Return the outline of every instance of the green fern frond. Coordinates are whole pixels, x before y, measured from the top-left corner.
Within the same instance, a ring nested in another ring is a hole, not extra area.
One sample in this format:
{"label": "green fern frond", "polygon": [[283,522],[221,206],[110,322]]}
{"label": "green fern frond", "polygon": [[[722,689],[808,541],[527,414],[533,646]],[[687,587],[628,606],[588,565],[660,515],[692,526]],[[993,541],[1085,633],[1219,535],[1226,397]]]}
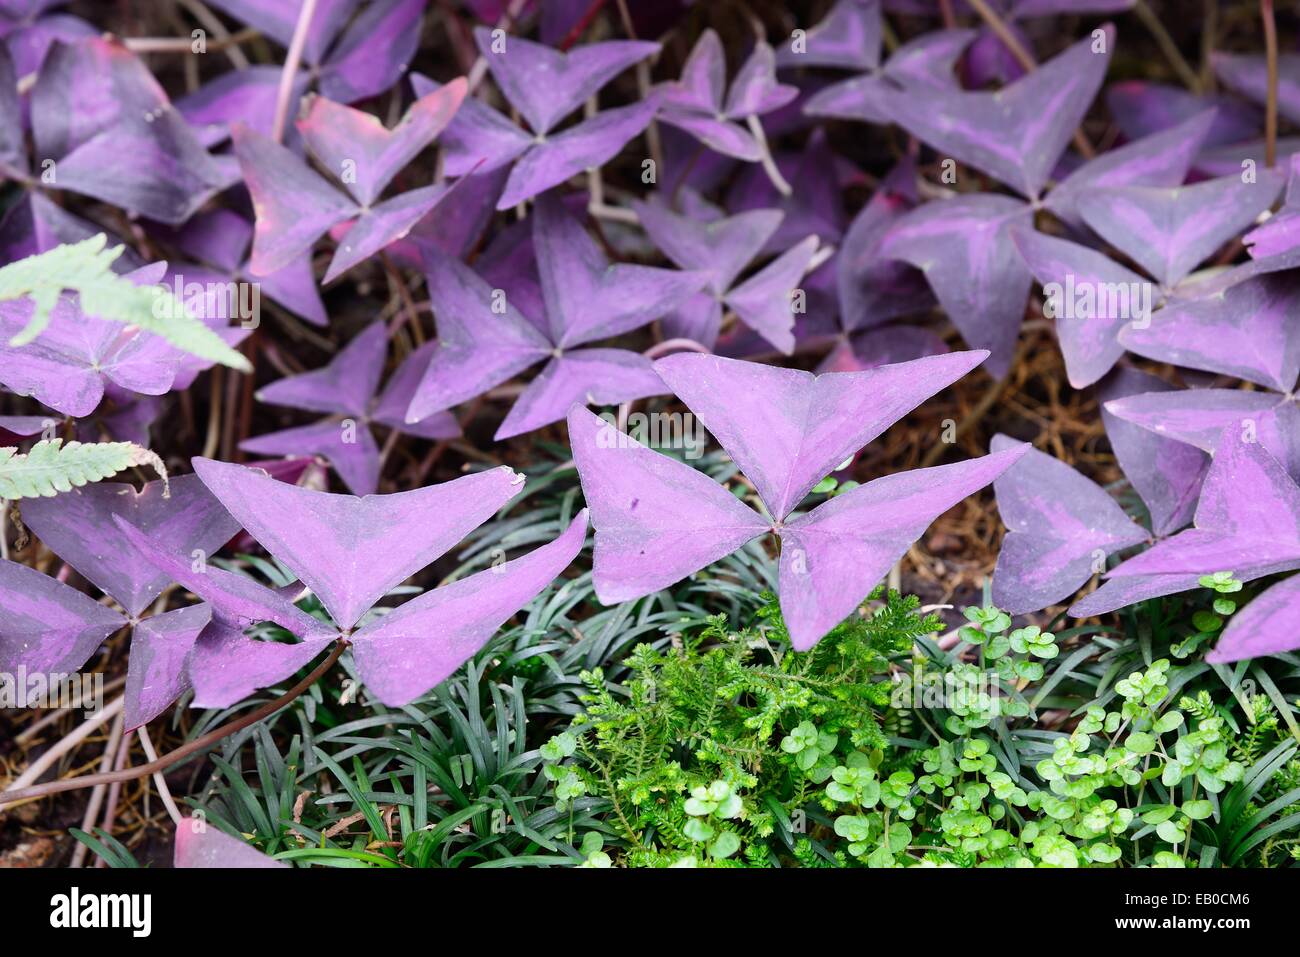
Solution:
{"label": "green fern frond", "polygon": [[27,454],[21,454],[13,447],[0,448],[0,498],[11,500],[36,497],[49,497],[111,476],[132,466],[149,465],[166,481],[166,472],[162,461],[151,451],[129,442],[101,443],[70,442],[65,446],[61,439],[38,442]]}
{"label": "green fern frond", "polygon": [[154,333],[184,352],[244,371],[252,370],[245,357],[194,316],[163,287],[136,284],[110,269],[124,248],[119,246],[106,250],[106,235],[100,234],[81,242],[62,245],[43,253],[31,256],[0,268],[0,301],[30,298],[36,306],[26,326],[9,340],[14,347],[32,342],[49,324],[51,312],[65,290],[78,294],[82,311],[94,317],[120,322]]}

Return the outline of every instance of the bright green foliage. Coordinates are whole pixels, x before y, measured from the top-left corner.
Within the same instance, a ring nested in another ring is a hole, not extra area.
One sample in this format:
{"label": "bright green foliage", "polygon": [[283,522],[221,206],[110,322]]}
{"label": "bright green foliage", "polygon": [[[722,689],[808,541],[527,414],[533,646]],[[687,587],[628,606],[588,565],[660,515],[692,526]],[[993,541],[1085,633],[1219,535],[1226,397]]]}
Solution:
{"label": "bright green foliage", "polygon": [[919,600],[889,593],[861,617],[849,619],[808,652],[792,652],[774,600],[759,612],[759,627],[733,633],[722,615],[711,618],[697,634],[683,634],[680,647],[637,646],[627,663],[632,674],[616,691],[597,670],[583,675],[589,686],[585,713],[543,747],[547,775],[555,784],[555,797],[562,806],[580,793],[602,799],[622,845],[620,863],[642,866],[767,866],[788,857],[813,816],[828,820],[817,805],[824,784],[857,801],[879,800],[880,788],[871,765],[889,745],[878,720],[889,699],[888,659],[910,649],[917,638],[937,630],[938,620],[918,613]]}
{"label": "bright green foliage", "polygon": [[[1042,731],[1037,707],[1093,655],[1112,656],[1127,645],[1097,645],[1082,628],[1059,636],[1032,625],[1013,629],[1011,618],[994,607],[968,608],[957,649],[933,657],[927,635],[938,624],[915,613],[916,601],[891,594],[885,605],[847,622],[806,655],[788,651],[778,611],[763,608],[758,631],[731,632],[719,618],[665,652],[639,646],[629,662],[633,676],[619,695],[592,672],[586,712],[541,749],[558,804],[576,795],[598,799],[621,847],[601,850],[611,863],[627,866],[818,866],[1180,867],[1246,863],[1250,853],[1290,857],[1298,839],[1300,815],[1285,816],[1286,803],[1300,801],[1300,761],[1269,698],[1256,695],[1243,722],[1227,714],[1206,690],[1177,699],[1190,674],[1164,657],[1129,672],[1112,669],[1071,716]],[[1185,614],[1194,635],[1223,628],[1220,611],[1194,607]],[[895,671],[888,687],[880,681],[886,657]],[[1230,582],[1216,578],[1213,602]],[[1208,673],[1197,662],[1189,676]]]}
{"label": "bright green foliage", "polygon": [[70,442],[65,446],[60,438],[36,443],[27,454],[21,454],[13,447],[0,448],[0,499],[16,499],[49,496],[101,480],[136,465],[150,465],[166,480],[165,469],[160,459],[151,451],[129,442],[101,443]]}
{"label": "bright green foliage", "polygon": [[112,266],[124,248],[120,246],[106,249],[106,235],[100,234],[78,243],[61,245],[49,251],[31,256],[0,268],[0,301],[30,297],[35,309],[26,326],[9,341],[13,347],[32,342],[49,323],[51,311],[65,291],[77,293],[82,311],[95,317],[124,323],[157,334],[184,352],[245,371],[252,371],[248,361],[202,322],[189,314],[164,287],[136,284],[112,271]]}

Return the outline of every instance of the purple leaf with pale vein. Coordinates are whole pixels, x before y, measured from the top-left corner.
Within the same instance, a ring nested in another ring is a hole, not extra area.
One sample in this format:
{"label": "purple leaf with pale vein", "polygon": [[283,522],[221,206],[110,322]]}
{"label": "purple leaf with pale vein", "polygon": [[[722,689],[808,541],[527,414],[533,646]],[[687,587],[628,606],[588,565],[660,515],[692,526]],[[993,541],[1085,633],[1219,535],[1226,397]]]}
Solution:
{"label": "purple leaf with pale vein", "polygon": [[937,517],[969,495],[989,484],[1015,463],[1029,447],[1025,445],[976,459],[886,476],[837,496],[788,522],[779,532],[782,541],[779,588],[782,613],[795,649],[806,650],[848,615],[852,614],[893,565]]}
{"label": "purple leaf with pale vein", "polygon": [[882,38],[881,15],[879,0],[837,0],[827,15],[814,26],[806,30],[804,50],[796,52],[790,43],[783,43],[777,52],[777,64],[783,67],[814,66],[863,71],[874,69],[879,65]]}
{"label": "purple leaf with pale vein", "polygon": [[23,503],[23,521],[49,548],[91,582],[119,602],[133,618],[139,616],[162,591],[170,579],[142,555],[121,547],[114,516],[121,516],[153,538],[159,547],[188,561],[196,549],[205,555],[215,552],[239,531],[239,525],[194,475],[173,477],[168,484],[171,493],[164,498],[165,485],[161,480],[147,483],[140,492],[125,483],[94,483],[54,497],[32,499]]}
{"label": "purple leaf with pale vein", "polygon": [[729,217],[706,221],[673,212],[657,198],[647,202],[633,201],[633,207],[645,231],[660,250],[682,269],[709,272],[708,288],[717,298],[725,294],[748,264],[755,258],[779,225],[784,213],[778,210],[753,210]]}
{"label": "purple leaf with pale vein", "polygon": [[493,50],[492,32],[483,26],[475,29],[475,40],[487,66],[508,100],[524,117],[535,134],[544,135],[558,122],[582,106],[584,102],[620,73],[660,50],[659,44],[637,41],[611,41],[580,46],[565,54],[541,44],[512,36],[504,37],[504,50]]}
{"label": "purple leaf with pale vein", "polygon": [[324,179],[311,170],[289,150],[238,122],[231,130],[234,147],[256,211],[256,223],[250,269],[254,276],[277,272],[310,250],[313,244],[334,225],[357,214],[356,205]]}
{"label": "purple leaf with pale vein", "polygon": [[[215,868],[236,869],[259,868],[288,868],[287,864],[273,859],[238,839],[223,833],[205,819],[198,819],[186,817],[177,825],[173,862],[175,868]],[[231,0],[213,0],[214,4],[229,4]]]}
{"label": "purple leaf with pale vein", "polygon": [[200,634],[212,619],[211,606],[201,603],[147,618],[137,624],[133,631],[128,666],[123,717],[125,730],[133,730],[146,724],[163,713],[174,702],[192,687],[189,669],[192,649]]}
{"label": "purple leaf with pale vein", "polygon": [[1180,366],[1228,374],[1285,393],[1292,392],[1300,375],[1300,329],[1295,320],[1300,311],[1300,280],[1288,272],[1251,277],[1205,298],[1174,301],[1154,313],[1146,327],[1135,325],[1125,328],[1119,340],[1134,353]]}
{"label": "purple leaf with pale vein", "polygon": [[989,350],[988,373],[1000,378],[1009,370],[1031,283],[1031,275],[1010,237],[1011,227],[1032,225],[1032,209],[1011,197],[988,194],[967,194],[951,199],[928,203],[899,217],[881,241],[880,256],[905,261],[921,270],[953,323],[972,347]]}
{"label": "purple leaf with pale vein", "polygon": [[1212,125],[1216,111],[1204,110],[1171,128],[1106,152],[1080,166],[1051,190],[1044,201],[1044,206],[1073,227],[1080,228],[1084,224],[1076,206],[1080,196],[1097,188],[1134,185],[1145,186],[1176,187],[1183,183]]}
{"label": "purple leaf with pale vein", "polygon": [[739,318],[782,352],[789,354],[794,348],[794,310],[792,294],[803,277],[819,243],[817,236],[809,236],[758,272],[729,291],[723,301]]}
{"label": "purple leaf with pale vein", "polygon": [[1205,453],[1183,442],[1158,436],[1113,414],[1107,407],[1107,402],[1135,395],[1173,391],[1173,387],[1155,376],[1127,367],[1119,367],[1100,385],[1098,394],[1105,430],[1119,464],[1129,482],[1145,503],[1150,513],[1153,533],[1158,537],[1169,535],[1191,521],[1209,458]]}
{"label": "purple leaf with pale vein", "polygon": [[533,237],[551,341],[556,347],[567,348],[627,333],[670,311],[702,288],[708,277],[704,274],[617,263],[611,265],[590,235],[556,197],[545,197],[536,202]]}
{"label": "purple leaf with pale vein", "polygon": [[1157,574],[1230,571],[1242,582],[1300,566],[1300,486],[1259,442],[1243,441],[1236,429],[1225,429],[1205,479],[1196,512],[1194,527],[1158,544],[1110,571],[1110,577]]}
{"label": "purple leaf with pale vein", "polygon": [[832,84],[810,96],[804,106],[804,112],[811,116],[822,116],[884,124],[892,122],[892,107],[896,102],[891,97],[901,86],[917,93],[926,89],[956,89],[954,65],[975,34],[973,30],[952,29],[923,34],[898,47],[881,69]]}
{"label": "purple leaf with pale vein", "polygon": [[279,482],[262,471],[196,457],[195,471],[242,525],[264,548],[290,568],[319,598],[340,628],[350,629],[373,604],[389,590],[439,557],[521,491],[523,479],[506,466],[407,492],[359,497],[319,492]]}
{"label": "purple leaf with pale vein", "polygon": [[345,434],[343,421],[325,420],[303,426],[290,428],[245,439],[240,444],[241,450],[259,455],[282,456],[319,456],[327,460],[350,491],[357,495],[369,495],[377,490],[381,471],[380,452],[372,434],[363,422],[356,422]]}
{"label": "purple leaf with pale vein", "polygon": [[384,322],[372,322],[325,366],[317,370],[282,378],[259,390],[256,396],[259,401],[327,414],[336,413],[358,417],[366,416],[382,375],[387,349],[387,330]]}
{"label": "purple leaf with pale vein", "polygon": [[[1091,37],[1078,42],[1031,73],[993,93],[908,88],[889,97],[893,121],[941,153],[980,169],[1031,199],[1038,196],[1087,111],[1105,75],[1114,41],[1114,29],[1106,26],[1105,53],[1094,53]],[[917,102],[925,102],[926,109],[916,109]]]}
{"label": "purple leaf with pale vein", "polygon": [[[471,97],[465,99],[440,138],[443,150],[444,170],[448,176],[464,176],[477,167],[481,172],[489,172],[509,163],[533,146],[533,139],[508,118],[490,107]],[[419,97],[441,89],[442,85],[420,74],[412,74],[412,86]]]}
{"label": "purple leaf with pale vein", "polygon": [[[1132,319],[1148,319],[1155,295],[1151,283],[1098,252],[1078,244],[1022,228],[1011,230],[1012,241],[1037,281],[1044,286],[1044,313],[1052,313],[1070,384],[1078,390],[1099,381],[1126,351],[1117,338],[1119,331]],[[1047,287],[1054,287],[1052,296],[1048,294]]]}
{"label": "purple leaf with pale vein", "polygon": [[779,84],[775,76],[776,57],[767,42],[757,43],[748,59],[738,72],[724,98],[726,67],[722,43],[711,27],[702,33],[687,59],[678,82],[663,85],[661,120],[687,132],[715,151],[748,162],[758,161],[763,153],[762,147],[737,121],[779,109],[799,95],[797,89]]}
{"label": "purple leaf with pale vein", "polygon": [[655,362],[656,372],[715,436],[754,485],[774,519],[783,520],[822,478],[912,409],[977,366],[988,354],[976,351],[937,356],[860,373],[835,373],[816,376],[806,372],[698,354],[678,354]]}
{"label": "purple leaf with pale vein", "polygon": [[1134,576],[1107,580],[1095,591],[1071,605],[1066,613],[1076,618],[1101,616],[1148,599],[1182,593],[1199,587],[1200,574],[1158,575]]}
{"label": "purple leaf with pale vein", "polygon": [[294,644],[258,640],[245,636],[242,630],[215,618],[198,637],[191,652],[190,677],[194,692],[192,706],[198,708],[227,708],[239,702],[257,690],[280,683],[311,662],[319,653],[336,640],[335,636],[308,638]]}
{"label": "purple leaf with pale vein", "polygon": [[658,109],[658,102],[652,98],[624,107],[606,110],[580,124],[548,137],[525,152],[514,165],[502,196],[496,205],[498,210],[510,209],[590,168],[601,167],[619,153],[627,143],[646,129]]}
{"label": "purple leaf with pale vein", "polygon": [[1300,634],[1295,625],[1295,614],[1300,605],[1300,576],[1293,576],[1269,587],[1233,616],[1214,649],[1206,657],[1206,661],[1213,663],[1228,663],[1300,649]]}
{"label": "purple leaf with pale vein", "polygon": [[21,666],[30,673],[69,674],[76,672],[108,637],[128,623],[118,612],[96,602],[75,589],[24,565],[0,559],[0,672],[13,676]]}
{"label": "purple leaf with pale vein", "polygon": [[405,192],[362,212],[340,241],[323,281],[329,283],[354,266],[364,261],[397,240],[404,238],[417,223],[424,218],[454,189],[456,184],[439,184]]}
{"label": "purple leaf with pale vein", "polygon": [[415,101],[392,130],[387,129],[375,115],[318,97],[311,97],[297,126],[308,148],[321,164],[341,178],[350,171],[354,174],[341,180],[356,201],[364,206],[372,205],[392,179],[437,137],[452,119],[465,96],[467,85],[464,78],[458,78]]}
{"label": "purple leaf with pale vein", "polygon": [[569,438],[595,532],[593,582],[600,601],[605,604],[633,600],[666,587],[720,559],[770,530],[771,524],[706,475],[642,445],[586,409],[574,407],[568,414]]}
{"label": "purple leaf with pale vein", "polygon": [[730,119],[738,120],[775,111],[792,102],[798,95],[798,88],[778,83],[775,73],[776,60],[772,47],[764,41],[756,43],[750,55],[737,72],[728,91],[723,113]]}
{"label": "purple leaf with pale vein", "polygon": [[1125,253],[1167,288],[1176,284],[1224,244],[1237,235],[1273,204],[1284,183],[1280,174],[1266,169],[1258,171],[1256,182],[1244,182],[1239,174],[1179,187],[1126,186],[1092,190],[1079,197],[1076,204],[1084,221],[1107,241]]}
{"label": "purple leaf with pale vein", "polygon": [[349,103],[375,96],[391,88],[401,78],[418,49],[422,30],[422,16],[428,0],[372,0],[346,29],[332,49],[318,77],[321,93],[333,100]]}
{"label": "purple leaf with pale vein", "polygon": [[[993,602],[1014,616],[1040,610],[1073,595],[1093,574],[1104,569],[1104,557],[1147,540],[1147,532],[1130,519],[1104,489],[1063,462],[1033,448],[994,483],[999,514],[1007,528],[993,576]],[[991,447],[996,452],[1019,444],[1000,434],[994,437]]]}
{"label": "purple leaf with pale vein", "polygon": [[1300,476],[1300,409],[1294,399],[1289,400],[1275,393],[1212,388],[1130,396],[1107,403],[1107,409],[1121,419],[1138,425],[1159,435],[1191,444],[1207,452],[1214,453],[1222,431],[1230,427],[1240,433],[1255,435],[1266,450],[1285,465],[1290,474]]}
{"label": "purple leaf with pale vein", "polygon": [[499,627],[545,589],[578,555],[587,533],[587,512],[583,509],[560,536],[524,556],[430,590],[372,622],[352,636],[353,651],[359,676],[383,703],[391,707],[401,707],[446,679],[486,644]]}
{"label": "purple leaf with pale vein", "polygon": [[655,371],[650,360],[636,353],[620,349],[584,348],[566,351],[561,357],[551,359],[518,398],[493,438],[498,441],[529,432],[548,424],[563,420],[573,404],[612,405],[666,393],[668,389]]}
{"label": "purple leaf with pale vein", "polygon": [[493,312],[494,290],[467,266],[436,251],[426,251],[426,278],[440,343],[417,389],[406,416],[408,422],[416,422],[476,396],[546,358],[554,346],[505,298],[501,312]]}
{"label": "purple leaf with pale vein", "polygon": [[227,626],[242,629],[261,622],[274,622],[300,638],[325,639],[334,637],[334,630],[296,607],[277,592],[258,583],[250,577],[218,568],[205,562],[193,563],[188,557],[180,558],[119,515],[112,518],[129,543],[173,581],[182,585],[210,606],[214,620],[224,622]]}

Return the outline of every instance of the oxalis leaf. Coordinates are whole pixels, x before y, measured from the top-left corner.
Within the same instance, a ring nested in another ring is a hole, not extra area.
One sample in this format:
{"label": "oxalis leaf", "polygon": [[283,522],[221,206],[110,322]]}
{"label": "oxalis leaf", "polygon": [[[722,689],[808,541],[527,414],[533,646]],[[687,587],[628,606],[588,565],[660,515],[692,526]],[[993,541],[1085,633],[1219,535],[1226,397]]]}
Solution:
{"label": "oxalis leaf", "polygon": [[52,496],[108,477],[135,465],[150,465],[167,482],[165,465],[155,453],[130,442],[96,443],[69,442],[65,447],[62,439],[37,442],[27,454],[19,454],[15,447],[0,448],[0,499],[16,499]]}
{"label": "oxalis leaf", "polygon": [[106,249],[106,235],[102,233],[78,243],[65,244],[0,268],[0,301],[30,297],[36,306],[26,326],[9,341],[13,347],[31,343],[49,324],[51,311],[65,290],[77,293],[83,313],[124,323],[156,334],[184,352],[246,372],[252,368],[240,353],[225,343],[215,332],[195,317],[162,286],[138,285],[112,271],[111,267],[123,251],[122,245]]}

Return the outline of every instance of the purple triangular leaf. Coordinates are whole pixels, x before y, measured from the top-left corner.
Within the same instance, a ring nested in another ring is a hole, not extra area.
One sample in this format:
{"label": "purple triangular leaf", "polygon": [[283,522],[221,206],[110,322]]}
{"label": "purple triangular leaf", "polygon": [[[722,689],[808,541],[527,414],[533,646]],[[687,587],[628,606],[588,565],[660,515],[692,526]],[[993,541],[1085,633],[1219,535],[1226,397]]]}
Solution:
{"label": "purple triangular leaf", "polygon": [[576,349],[552,359],[524,390],[494,436],[497,442],[563,420],[574,404],[612,405],[669,392],[650,361],[637,353],[620,349]]}
{"label": "purple triangular leaf", "polygon": [[[186,817],[177,825],[173,861],[173,866],[177,868],[213,868],[236,869],[259,868],[288,868],[287,864],[273,859],[245,843],[220,831],[205,819]],[[217,3],[231,4],[231,0],[213,0]]]}
{"label": "purple triangular leaf", "polygon": [[1119,338],[1125,347],[1137,354],[1181,366],[1227,374],[1283,392],[1292,392],[1300,375],[1300,329],[1295,320],[1300,311],[1300,280],[1288,272],[1251,277],[1205,298],[1173,301],[1153,314],[1148,325],[1135,324],[1124,329]]}
{"label": "purple triangular leaf", "polygon": [[990,483],[1016,462],[1027,449],[1027,445],[964,462],[905,472],[880,478],[831,499],[810,512],[794,518],[781,529],[780,586],[781,609],[795,650],[807,650],[856,609],[894,564],[937,517],[969,495]]}
{"label": "purple triangular leaf", "polygon": [[1149,322],[1155,292],[1153,284],[1098,252],[1078,244],[1023,228],[1011,230],[1012,241],[1037,281],[1044,286],[1044,313],[1054,320],[1070,384],[1078,390],[1099,381],[1126,351],[1116,335],[1131,320]]}
{"label": "purple triangular leaf", "polygon": [[116,599],[133,618],[139,616],[164,589],[170,579],[143,556],[119,546],[120,534],[113,518],[121,516],[150,536],[159,547],[189,562],[195,549],[205,556],[219,549],[239,531],[238,524],[195,476],[188,475],[172,478],[166,486],[161,480],[147,483],[139,493],[130,484],[110,483],[90,484],[52,498],[34,498],[23,503],[22,514],[27,526],[54,552],[96,586]]}
{"label": "purple triangular leaf", "polygon": [[275,591],[246,576],[216,567],[203,560],[192,561],[187,558],[179,558],[120,516],[114,516],[114,521],[129,543],[161,571],[211,606],[214,622],[218,620],[233,628],[242,629],[261,622],[274,622],[300,638],[332,638],[335,633],[333,629],[299,609]]}
{"label": "purple triangular leaf", "polygon": [[803,49],[796,50],[792,44],[783,44],[777,53],[777,63],[783,67],[813,66],[862,71],[871,70],[879,65],[882,35],[880,0],[837,0],[825,17],[814,26],[805,31]]}
{"label": "purple triangular leaf", "polygon": [[331,50],[319,77],[319,87],[322,94],[337,102],[349,103],[375,96],[388,90],[400,79],[418,49],[426,0],[372,0],[348,27]]}
{"label": "purple triangular leaf", "polygon": [[545,135],[561,120],[579,108],[604,85],[627,68],[659,51],[659,44],[636,41],[611,41],[580,46],[565,54],[544,45],[513,36],[502,37],[502,49],[495,44],[490,30],[480,26],[474,31],[478,48],[494,78],[512,105],[519,110],[535,134]]}
{"label": "purple triangular leaf", "polygon": [[1284,183],[1280,174],[1266,169],[1258,172],[1257,179],[1246,183],[1239,174],[1185,186],[1166,188],[1142,186],[1113,187],[1089,191],[1076,201],[1083,220],[1105,240],[1121,250],[1167,288],[1176,284],[1220,247],[1241,232],[1274,203]]}
{"label": "purple triangular leaf", "polygon": [[328,420],[261,435],[242,440],[239,449],[259,455],[319,456],[327,460],[350,491],[357,495],[368,495],[377,491],[381,471],[380,452],[371,433],[364,423],[354,420]]}
{"label": "purple triangular leaf", "polygon": [[96,602],[75,589],[24,565],[0,559],[0,672],[12,676],[22,667],[31,673],[68,674],[76,672],[109,636],[128,623],[118,612]]}
{"label": "purple triangular leaf", "polygon": [[1300,633],[1295,626],[1295,612],[1300,606],[1300,576],[1294,576],[1273,585],[1254,598],[1246,607],[1234,615],[1214,649],[1206,657],[1206,661],[1213,663],[1228,663],[1291,651],[1300,648]]}
{"label": "purple triangular leaf", "polygon": [[569,437],[595,533],[593,581],[600,601],[606,605],[642,597],[666,587],[720,559],[769,530],[771,524],[702,472],[643,446],[608,422],[582,408],[573,408],[568,415]]}
{"label": "purple triangular leaf", "polygon": [[754,485],[773,518],[781,521],[793,510],[817,482],[920,403],[963,376],[987,357],[984,352],[962,352],[879,368],[867,372],[820,375],[713,356],[681,353],[655,362],[655,370],[711,432]]}
{"label": "purple triangular leaf", "polygon": [[1216,111],[1204,110],[1171,128],[1108,151],[1081,165],[1051,190],[1043,205],[1065,222],[1077,229],[1084,224],[1077,207],[1080,195],[1097,188],[1134,185],[1143,186],[1176,187],[1183,183],[1212,125]]}
{"label": "purple triangular leaf", "polygon": [[500,627],[551,583],[577,557],[587,533],[587,511],[577,514],[568,529],[551,542],[519,558],[423,593],[357,632],[351,640],[358,674],[380,701],[391,707],[401,707],[446,679],[485,645]]}
{"label": "purple triangular leaf", "polygon": [[414,423],[476,396],[549,356],[555,347],[504,296],[496,297],[492,288],[463,263],[435,251],[426,252],[426,281],[438,329],[439,349],[434,353],[407,411],[406,420]]}
{"label": "purple triangular leaf", "polygon": [[535,204],[533,240],[552,343],[563,349],[630,332],[675,308],[702,288],[708,277],[704,274],[617,263],[611,265],[590,235],[556,197],[544,197]]}
{"label": "purple triangular leaf", "polygon": [[238,123],[231,129],[234,147],[257,214],[250,270],[256,276],[275,272],[287,266],[307,251],[332,226],[356,214],[357,208],[346,196],[309,168],[289,150],[248,127]]}
{"label": "purple triangular leaf", "polygon": [[339,178],[357,202],[364,206],[372,205],[394,177],[436,138],[452,119],[465,95],[467,84],[462,77],[419,99],[409,107],[399,123],[391,131],[373,114],[345,106],[322,97],[311,97],[297,126],[308,148],[321,164]]}
{"label": "purple triangular leaf", "polygon": [[192,688],[189,671],[191,653],[199,635],[212,619],[211,606],[201,603],[148,618],[138,623],[133,630],[124,697],[124,729],[128,731],[141,727],[160,715],[183,694]]}
{"label": "purple triangular leaf", "polygon": [[[1037,198],[1090,105],[1105,75],[1114,41],[1114,29],[1107,26],[1103,52],[1096,52],[1093,38],[1084,39],[1024,77],[994,93],[924,89],[921,93],[906,89],[890,97],[893,120],[943,154],[974,166],[1028,197]],[[926,109],[916,109],[918,99],[925,100]]]}
{"label": "purple triangular leaf", "polygon": [[881,239],[880,256],[906,261],[923,272],[947,314],[970,346],[989,350],[988,372],[998,378],[1006,373],[1011,364],[1032,278],[1010,236],[1011,226],[1032,224],[1032,209],[1010,197],[988,194],[967,194],[951,199],[928,203],[899,217]]}
{"label": "purple triangular leaf", "polygon": [[[1148,536],[1100,486],[1061,461],[1031,448],[1017,465],[995,481],[998,512],[1007,528],[994,571],[992,590],[994,604],[1015,616],[1037,611],[1073,595],[1093,575],[1104,570],[1106,556],[1145,541]],[[1010,439],[998,434],[990,447],[997,451],[1017,445]]]}
{"label": "purple triangular leaf", "polygon": [[373,322],[360,333],[324,367],[306,373],[282,378],[259,390],[256,397],[262,402],[326,414],[336,413],[358,417],[366,416],[382,375],[387,351],[387,328],[383,322]]}
{"label": "purple triangular leaf", "polygon": [[350,629],[373,604],[389,590],[446,552],[522,490],[522,479],[506,466],[407,492],[359,497],[319,492],[279,482],[259,470],[196,457],[194,467],[207,486],[263,547],[290,568],[319,598],[340,628]]}
{"label": "purple triangular leaf", "polygon": [[579,124],[547,138],[527,151],[515,164],[497,206],[498,210],[510,209],[585,170],[603,166],[619,153],[628,142],[645,130],[658,109],[658,102],[653,98],[628,106],[604,111]]}
{"label": "purple triangular leaf", "polygon": [[1205,479],[1195,516],[1195,527],[1166,540],[1112,570],[1110,577],[1158,574],[1229,571],[1242,581],[1300,566],[1300,487],[1258,442],[1243,441],[1235,429],[1228,428],[1222,436]]}
{"label": "purple triangular leaf", "polygon": [[259,689],[280,683],[306,665],[335,640],[335,636],[308,638],[294,644],[252,639],[244,635],[242,629],[215,618],[198,637],[192,649],[189,670],[194,694],[192,706],[198,708],[229,708]]}
{"label": "purple triangular leaf", "polygon": [[809,236],[752,276],[730,290],[724,297],[724,302],[740,319],[770,342],[779,350],[787,354],[793,351],[794,343],[793,327],[795,318],[792,295],[803,277],[819,243],[817,236]]}
{"label": "purple triangular leaf", "polygon": [[1103,424],[1115,455],[1126,477],[1148,508],[1154,533],[1158,538],[1170,534],[1191,521],[1209,458],[1206,454],[1186,443],[1158,436],[1113,414],[1107,407],[1108,402],[1137,394],[1172,391],[1173,387],[1159,378],[1128,367],[1119,367],[1099,387]]}

